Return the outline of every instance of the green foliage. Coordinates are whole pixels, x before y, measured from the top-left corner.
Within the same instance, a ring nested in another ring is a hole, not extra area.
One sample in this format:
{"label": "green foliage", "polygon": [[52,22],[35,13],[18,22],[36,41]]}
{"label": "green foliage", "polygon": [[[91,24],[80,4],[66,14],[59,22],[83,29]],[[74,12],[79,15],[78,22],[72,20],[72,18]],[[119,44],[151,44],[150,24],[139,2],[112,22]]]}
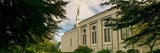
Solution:
{"label": "green foliage", "polygon": [[[56,19],[66,19],[65,14],[64,16],[65,12],[64,7],[69,2],[65,2],[61,0],[1,0],[0,3],[0,40],[0,50],[3,50],[5,48],[9,49],[7,48],[18,46],[24,51],[25,50],[32,45],[35,45],[40,43],[38,42],[43,42],[43,43],[48,40],[52,40],[53,39],[53,35],[55,35],[60,28],[55,20]],[[14,49],[10,49],[13,50],[14,52]]]}
{"label": "green foliage", "polygon": [[154,53],[159,53],[160,51],[160,49],[156,49],[156,50],[152,52]]}
{"label": "green foliage", "polygon": [[48,52],[51,53],[63,53],[59,51],[54,51],[52,52]]}
{"label": "green foliage", "polygon": [[125,53],[125,52],[121,50],[117,50],[116,53]]}
{"label": "green foliage", "polygon": [[74,53],[91,53],[93,50],[90,48],[86,46],[80,46],[76,49],[75,49]]}
{"label": "green foliage", "polygon": [[110,53],[112,51],[108,49],[103,49],[97,52],[98,53]]}
{"label": "green foliage", "polygon": [[60,52],[63,53],[75,53],[73,52]]}
{"label": "green foliage", "polygon": [[153,51],[148,51],[150,52],[146,52],[149,53],[153,53]]}
{"label": "green foliage", "polygon": [[18,46],[12,45],[13,46],[9,46],[5,48],[1,48],[0,51],[0,53],[22,53],[22,48]]}
{"label": "green foliage", "polygon": [[30,46],[32,47],[26,48],[28,49],[35,50],[37,52],[61,52],[57,49],[59,49],[59,45],[61,44],[57,43],[47,42],[46,43],[42,43],[35,45]]}
{"label": "green foliage", "polygon": [[61,44],[57,43],[48,42],[42,43],[42,42],[38,44],[31,45],[23,49],[22,47],[18,46],[11,46],[8,48],[9,47],[1,49],[0,52],[1,53],[23,53],[21,52],[30,53],[42,52],[49,53],[54,53],[55,51],[55,53],[59,52],[59,53],[62,51],[59,51],[59,45]]}
{"label": "green foliage", "polygon": [[29,49],[24,52],[26,53],[35,53],[35,51],[31,49]]}
{"label": "green foliage", "polygon": [[131,49],[127,50],[127,53],[138,53],[140,52],[136,49]]}
{"label": "green foliage", "polygon": [[[111,0],[108,2],[106,2],[101,5],[106,5],[110,4],[117,5],[110,9],[114,9],[117,8],[121,10],[120,12],[117,12],[117,15],[121,15],[121,18],[116,19],[114,18],[109,18],[105,20],[110,21],[112,22],[110,24],[106,24],[106,26],[112,26],[114,30],[118,30],[123,28],[135,26],[137,25],[137,27],[144,27],[139,29],[141,29],[137,34],[133,35],[132,36],[132,37],[126,39],[124,42],[127,43],[127,47],[128,45],[132,45],[136,43],[141,39],[144,39],[142,38],[146,36],[150,36],[151,37],[147,37],[145,42],[143,42],[140,44],[138,45],[140,46],[148,44],[152,42],[156,37],[160,35],[159,31],[160,33],[159,27],[160,29],[160,20],[159,22],[160,16],[160,10],[159,10],[160,8],[156,8],[159,7],[160,7],[160,3],[156,2],[153,0],[147,0],[143,1],[145,0],[140,1],[134,0],[127,0],[129,1],[123,0]],[[153,34],[153,36],[147,35],[148,34]]]}
{"label": "green foliage", "polygon": [[157,49],[152,51],[146,52],[149,53],[159,53],[160,51],[160,49]]}

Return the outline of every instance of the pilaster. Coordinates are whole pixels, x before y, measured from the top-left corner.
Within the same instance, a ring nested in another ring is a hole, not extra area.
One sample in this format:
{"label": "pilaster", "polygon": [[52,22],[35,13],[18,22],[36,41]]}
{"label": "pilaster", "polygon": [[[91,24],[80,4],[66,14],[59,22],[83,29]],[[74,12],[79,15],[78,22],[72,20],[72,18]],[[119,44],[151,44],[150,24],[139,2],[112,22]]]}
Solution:
{"label": "pilaster", "polygon": [[103,33],[102,28],[102,21],[99,19],[97,22],[97,45],[98,51],[101,50],[102,50],[103,46],[102,48],[103,43],[102,45],[103,37],[102,39],[103,36],[102,31]]}
{"label": "pilaster", "polygon": [[78,39],[79,43],[78,41],[80,47],[81,44],[82,46],[82,34],[81,30],[82,32],[81,27],[78,27],[78,37],[79,41]]}
{"label": "pilaster", "polygon": [[[111,32],[112,30],[111,34],[112,32],[112,45],[113,53],[117,53],[115,52],[118,50],[119,44],[118,46],[118,41],[117,41],[119,37],[118,36],[118,31],[117,30],[113,30],[112,28]],[[115,18],[116,18],[116,14],[114,14],[110,17]]]}
{"label": "pilaster", "polygon": [[90,24],[87,24],[87,29],[86,27],[87,35],[87,45],[90,49],[91,45],[91,31]]}

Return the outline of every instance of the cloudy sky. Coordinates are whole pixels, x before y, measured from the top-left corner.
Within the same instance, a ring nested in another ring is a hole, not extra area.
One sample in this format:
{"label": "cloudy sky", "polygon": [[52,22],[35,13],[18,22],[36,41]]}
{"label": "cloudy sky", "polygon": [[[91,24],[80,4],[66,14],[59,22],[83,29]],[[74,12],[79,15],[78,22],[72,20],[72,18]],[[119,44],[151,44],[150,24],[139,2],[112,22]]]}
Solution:
{"label": "cloudy sky", "polygon": [[112,5],[104,6],[99,5],[99,4],[104,2],[108,0],[63,0],[65,1],[69,1],[70,3],[69,2],[65,8],[66,10],[67,15],[66,13],[67,18],[69,18],[69,20],[64,20],[62,23],[58,24],[61,28],[62,26],[62,30],[61,31],[60,29],[58,34],[61,36],[56,36],[56,39],[59,41],[61,41],[61,37],[64,33],[65,32],[71,30],[76,22],[75,22],[78,5],[79,2],[80,14],[81,20],[83,20],[92,16],[105,10],[110,8],[111,6]]}

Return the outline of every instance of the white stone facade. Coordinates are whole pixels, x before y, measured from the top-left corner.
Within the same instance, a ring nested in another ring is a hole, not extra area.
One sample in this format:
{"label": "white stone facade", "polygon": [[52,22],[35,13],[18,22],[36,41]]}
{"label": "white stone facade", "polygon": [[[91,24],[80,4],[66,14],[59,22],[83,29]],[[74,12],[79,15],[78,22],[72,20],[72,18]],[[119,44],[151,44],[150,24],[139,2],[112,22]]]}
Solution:
{"label": "white stone facade", "polygon": [[[120,18],[120,16],[117,16],[116,13],[118,11],[120,11],[115,9],[113,10],[109,10],[111,11],[107,10],[102,12],[87,19],[80,22],[78,26],[76,26],[71,30],[67,32],[65,32],[61,39],[61,51],[64,52],[72,52],[81,45],[90,47],[91,48],[95,51],[92,52],[95,53],[100,50],[105,49],[111,49],[112,51],[112,53],[116,53],[117,50],[121,50],[126,51],[130,48],[131,48],[133,47],[124,48],[122,47],[126,45],[122,43],[123,40],[121,38],[122,34],[121,36],[121,30],[112,30],[112,28],[110,27],[105,27],[105,25],[104,25],[106,21],[103,19],[110,18]],[[138,46],[133,48],[140,50],[140,53],[146,53],[146,51],[149,51],[148,47],[143,48]],[[87,42],[84,42],[85,41]]]}

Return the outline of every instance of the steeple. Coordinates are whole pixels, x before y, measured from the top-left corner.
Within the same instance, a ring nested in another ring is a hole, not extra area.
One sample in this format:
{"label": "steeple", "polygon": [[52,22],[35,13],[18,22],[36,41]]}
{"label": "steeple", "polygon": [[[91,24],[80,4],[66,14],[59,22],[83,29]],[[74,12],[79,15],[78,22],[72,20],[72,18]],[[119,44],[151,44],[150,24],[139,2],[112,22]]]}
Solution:
{"label": "steeple", "polygon": [[79,4],[78,2],[78,7],[77,14],[79,17],[80,12],[79,11]]}
{"label": "steeple", "polygon": [[78,6],[76,18],[76,28],[78,26],[80,21],[80,16],[79,15],[80,13],[79,8],[79,4],[78,2]]}

